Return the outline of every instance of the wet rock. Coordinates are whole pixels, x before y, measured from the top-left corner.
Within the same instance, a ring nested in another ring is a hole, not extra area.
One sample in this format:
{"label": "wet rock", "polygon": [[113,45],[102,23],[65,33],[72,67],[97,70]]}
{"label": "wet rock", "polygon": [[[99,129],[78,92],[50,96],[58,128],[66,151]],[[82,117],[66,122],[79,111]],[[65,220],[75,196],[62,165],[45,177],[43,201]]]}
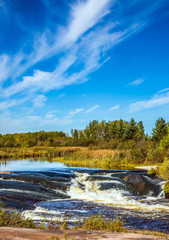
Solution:
{"label": "wet rock", "polygon": [[122,179],[123,180],[126,175],[127,177],[128,173],[126,172],[120,172],[118,173],[119,172],[111,174],[112,177],[116,177]]}
{"label": "wet rock", "polygon": [[44,172],[39,172],[37,173],[45,176],[54,178],[57,177],[61,178],[65,178],[69,179],[74,178],[76,177],[74,173],[71,173],[67,172],[69,173],[59,172],[53,172],[55,171],[46,172],[42,171]]}
{"label": "wet rock", "polygon": [[114,181],[112,180],[118,181],[122,181],[120,179],[115,177],[103,176],[104,175],[100,176],[98,175],[94,175],[92,176],[88,176],[85,181]]}
{"label": "wet rock", "polygon": [[5,208],[7,208],[21,210],[31,210],[35,209],[34,204],[38,201],[33,201],[29,200],[29,201],[22,198],[20,199],[16,198],[13,196],[2,196],[1,195],[0,200],[4,205]]}
{"label": "wet rock", "polygon": [[129,183],[133,183],[132,184],[141,196],[142,195],[146,195],[151,191],[153,191],[154,193],[155,184],[153,184],[151,180],[149,182],[148,178],[144,177],[143,175],[132,173],[128,174],[128,175],[124,177],[124,181]]}
{"label": "wet rock", "polygon": [[124,189],[125,191],[126,187],[125,184],[122,183],[118,181],[113,181],[115,182],[100,182],[99,185],[99,189],[102,190],[106,190],[113,189],[120,190]]}
{"label": "wet rock", "polygon": [[[91,170],[87,173],[92,174],[96,174],[94,175],[99,174],[100,175],[101,174],[105,175],[105,174],[109,173],[113,173],[111,174],[116,173],[120,173],[125,171],[123,170],[116,170],[110,169],[112,170],[107,170],[103,169],[105,170],[99,169],[101,170]],[[129,170],[125,170],[126,173],[129,173],[131,171]]]}
{"label": "wet rock", "polygon": [[169,181],[167,182],[166,183],[164,187],[164,190],[165,196],[168,200],[169,198]]}
{"label": "wet rock", "polygon": [[80,183],[82,182],[76,181],[79,188],[84,189],[85,189],[86,185],[85,187],[85,184]]}
{"label": "wet rock", "polygon": [[[1,178],[0,183],[0,197],[6,205],[15,208],[21,208],[25,209],[28,206],[33,206],[34,203],[41,201],[51,200],[58,199],[63,199],[70,198],[66,193],[67,186],[64,185],[66,184],[50,181],[52,182],[43,182],[44,179],[40,179],[39,184],[31,183],[33,182],[28,181],[26,182],[22,180],[7,179],[3,180]],[[37,178],[33,179],[36,183]],[[23,176],[20,175],[21,179]],[[31,175],[30,177],[29,181],[30,179],[31,179]]]}

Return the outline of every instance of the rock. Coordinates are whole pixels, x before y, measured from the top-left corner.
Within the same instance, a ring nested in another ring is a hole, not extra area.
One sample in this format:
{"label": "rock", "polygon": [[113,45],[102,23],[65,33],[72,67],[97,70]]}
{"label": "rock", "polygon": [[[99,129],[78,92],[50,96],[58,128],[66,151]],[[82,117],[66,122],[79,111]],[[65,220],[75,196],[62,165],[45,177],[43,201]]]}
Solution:
{"label": "rock", "polygon": [[142,175],[133,173],[132,173],[128,174],[128,175],[124,177],[124,181],[127,182],[132,183],[132,184],[137,191],[140,195],[145,195],[149,193],[149,191],[154,191],[155,185]]}
{"label": "rock", "polygon": [[122,182],[119,178],[115,177],[103,176],[95,175],[91,175],[93,176],[89,176],[84,180],[87,181],[121,181]]}
{"label": "rock", "polygon": [[119,190],[120,189],[124,189],[125,191],[126,187],[125,184],[122,183],[118,181],[113,181],[115,182],[100,182],[99,185],[99,189],[102,190],[116,189]]}
{"label": "rock", "polygon": [[165,196],[168,200],[169,198],[169,181],[165,183],[164,190]]}

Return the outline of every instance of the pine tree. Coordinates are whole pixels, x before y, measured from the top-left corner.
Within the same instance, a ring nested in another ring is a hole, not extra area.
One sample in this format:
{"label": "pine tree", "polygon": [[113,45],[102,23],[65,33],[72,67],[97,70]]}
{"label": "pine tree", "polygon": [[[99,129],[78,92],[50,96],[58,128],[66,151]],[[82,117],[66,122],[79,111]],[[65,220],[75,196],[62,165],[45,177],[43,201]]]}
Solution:
{"label": "pine tree", "polygon": [[159,118],[156,122],[155,124],[155,128],[153,128],[152,135],[152,140],[156,142],[159,142],[166,134],[167,136],[167,124],[163,118]]}
{"label": "pine tree", "polygon": [[117,130],[116,134],[117,138],[123,138],[123,137],[125,130],[124,126],[124,122],[121,118],[117,123]]}
{"label": "pine tree", "polygon": [[134,119],[132,118],[125,130],[124,135],[124,139],[129,140],[133,138],[136,134],[138,130],[137,124],[136,123]]}
{"label": "pine tree", "polygon": [[145,136],[143,122],[141,121],[139,121],[137,125],[138,126],[138,130],[136,134],[137,138],[141,139],[142,138]]}

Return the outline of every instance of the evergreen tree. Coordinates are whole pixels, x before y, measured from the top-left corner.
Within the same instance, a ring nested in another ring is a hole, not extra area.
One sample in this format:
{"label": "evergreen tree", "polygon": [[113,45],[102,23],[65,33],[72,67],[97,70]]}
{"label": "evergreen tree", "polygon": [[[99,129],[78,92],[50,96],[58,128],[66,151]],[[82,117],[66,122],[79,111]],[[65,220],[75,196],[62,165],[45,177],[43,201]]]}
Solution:
{"label": "evergreen tree", "polygon": [[134,119],[132,118],[130,122],[128,124],[125,130],[124,134],[124,138],[125,140],[129,140],[133,138],[135,135],[136,137],[136,134],[138,130],[137,124],[136,123]]}
{"label": "evergreen tree", "polygon": [[118,138],[123,138],[123,137],[125,130],[124,126],[124,122],[121,118],[117,123],[117,127],[116,136]]}
{"label": "evergreen tree", "polygon": [[145,136],[143,122],[141,121],[139,121],[137,125],[138,126],[138,130],[136,134],[136,137],[139,139],[143,138]]}
{"label": "evergreen tree", "polygon": [[90,134],[90,139],[92,140],[96,140],[97,138],[97,133],[98,125],[98,121],[94,120],[90,122],[88,127],[86,128],[89,130]]}
{"label": "evergreen tree", "polygon": [[156,122],[155,124],[155,128],[153,128],[152,135],[152,140],[156,142],[159,142],[166,134],[167,136],[167,124],[163,118],[159,118]]}
{"label": "evergreen tree", "polygon": [[79,134],[77,129],[74,129],[73,136],[73,141],[76,143],[77,142],[79,138]]}
{"label": "evergreen tree", "polygon": [[115,120],[117,121],[112,121],[110,124],[110,138],[113,139],[117,138],[117,122],[119,121]]}

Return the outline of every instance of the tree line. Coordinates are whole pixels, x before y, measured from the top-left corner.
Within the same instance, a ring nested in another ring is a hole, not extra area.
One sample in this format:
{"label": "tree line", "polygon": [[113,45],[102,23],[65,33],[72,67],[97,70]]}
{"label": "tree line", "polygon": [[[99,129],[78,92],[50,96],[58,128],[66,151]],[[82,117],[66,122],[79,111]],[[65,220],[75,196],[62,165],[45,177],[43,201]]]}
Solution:
{"label": "tree line", "polygon": [[143,123],[142,121],[136,122],[133,118],[129,121],[125,121],[121,119],[113,121],[101,121],[101,122],[94,120],[89,123],[84,130],[72,129],[70,135],[63,132],[54,131],[48,132],[43,131],[31,133],[32,132],[24,133],[6,134],[4,135],[0,134],[0,147],[25,147],[44,146],[48,147],[63,146],[90,146],[101,148],[108,148],[112,149],[125,148],[130,148],[134,145],[136,146],[143,145],[147,143],[160,146],[165,148],[169,148],[169,125],[163,118],[159,118],[155,123],[155,126],[152,130],[152,136],[148,137],[145,133]]}
{"label": "tree line", "polygon": [[120,140],[124,142],[131,140],[138,142],[142,140],[151,140],[154,142],[160,142],[168,133],[169,128],[169,124],[162,118],[160,118],[155,122],[155,126],[152,130],[152,135],[153,136],[149,137],[145,134],[145,132],[142,120],[137,123],[133,118],[129,121],[125,121],[121,119],[119,120],[111,121],[107,121],[109,122],[103,121],[99,122],[95,120],[90,122],[86,127],[84,130],[71,129],[71,133],[72,139],[73,144],[82,145],[84,144],[88,146],[89,144],[93,144],[95,145],[101,143],[108,143],[113,140]]}
{"label": "tree line", "polygon": [[30,133],[32,132],[24,133],[6,134],[4,135],[0,134],[0,147],[25,147],[44,146],[48,147],[53,146],[61,146],[67,140],[67,136],[64,132],[60,131],[61,132],[53,131],[49,132],[41,131],[40,132],[36,132]]}

